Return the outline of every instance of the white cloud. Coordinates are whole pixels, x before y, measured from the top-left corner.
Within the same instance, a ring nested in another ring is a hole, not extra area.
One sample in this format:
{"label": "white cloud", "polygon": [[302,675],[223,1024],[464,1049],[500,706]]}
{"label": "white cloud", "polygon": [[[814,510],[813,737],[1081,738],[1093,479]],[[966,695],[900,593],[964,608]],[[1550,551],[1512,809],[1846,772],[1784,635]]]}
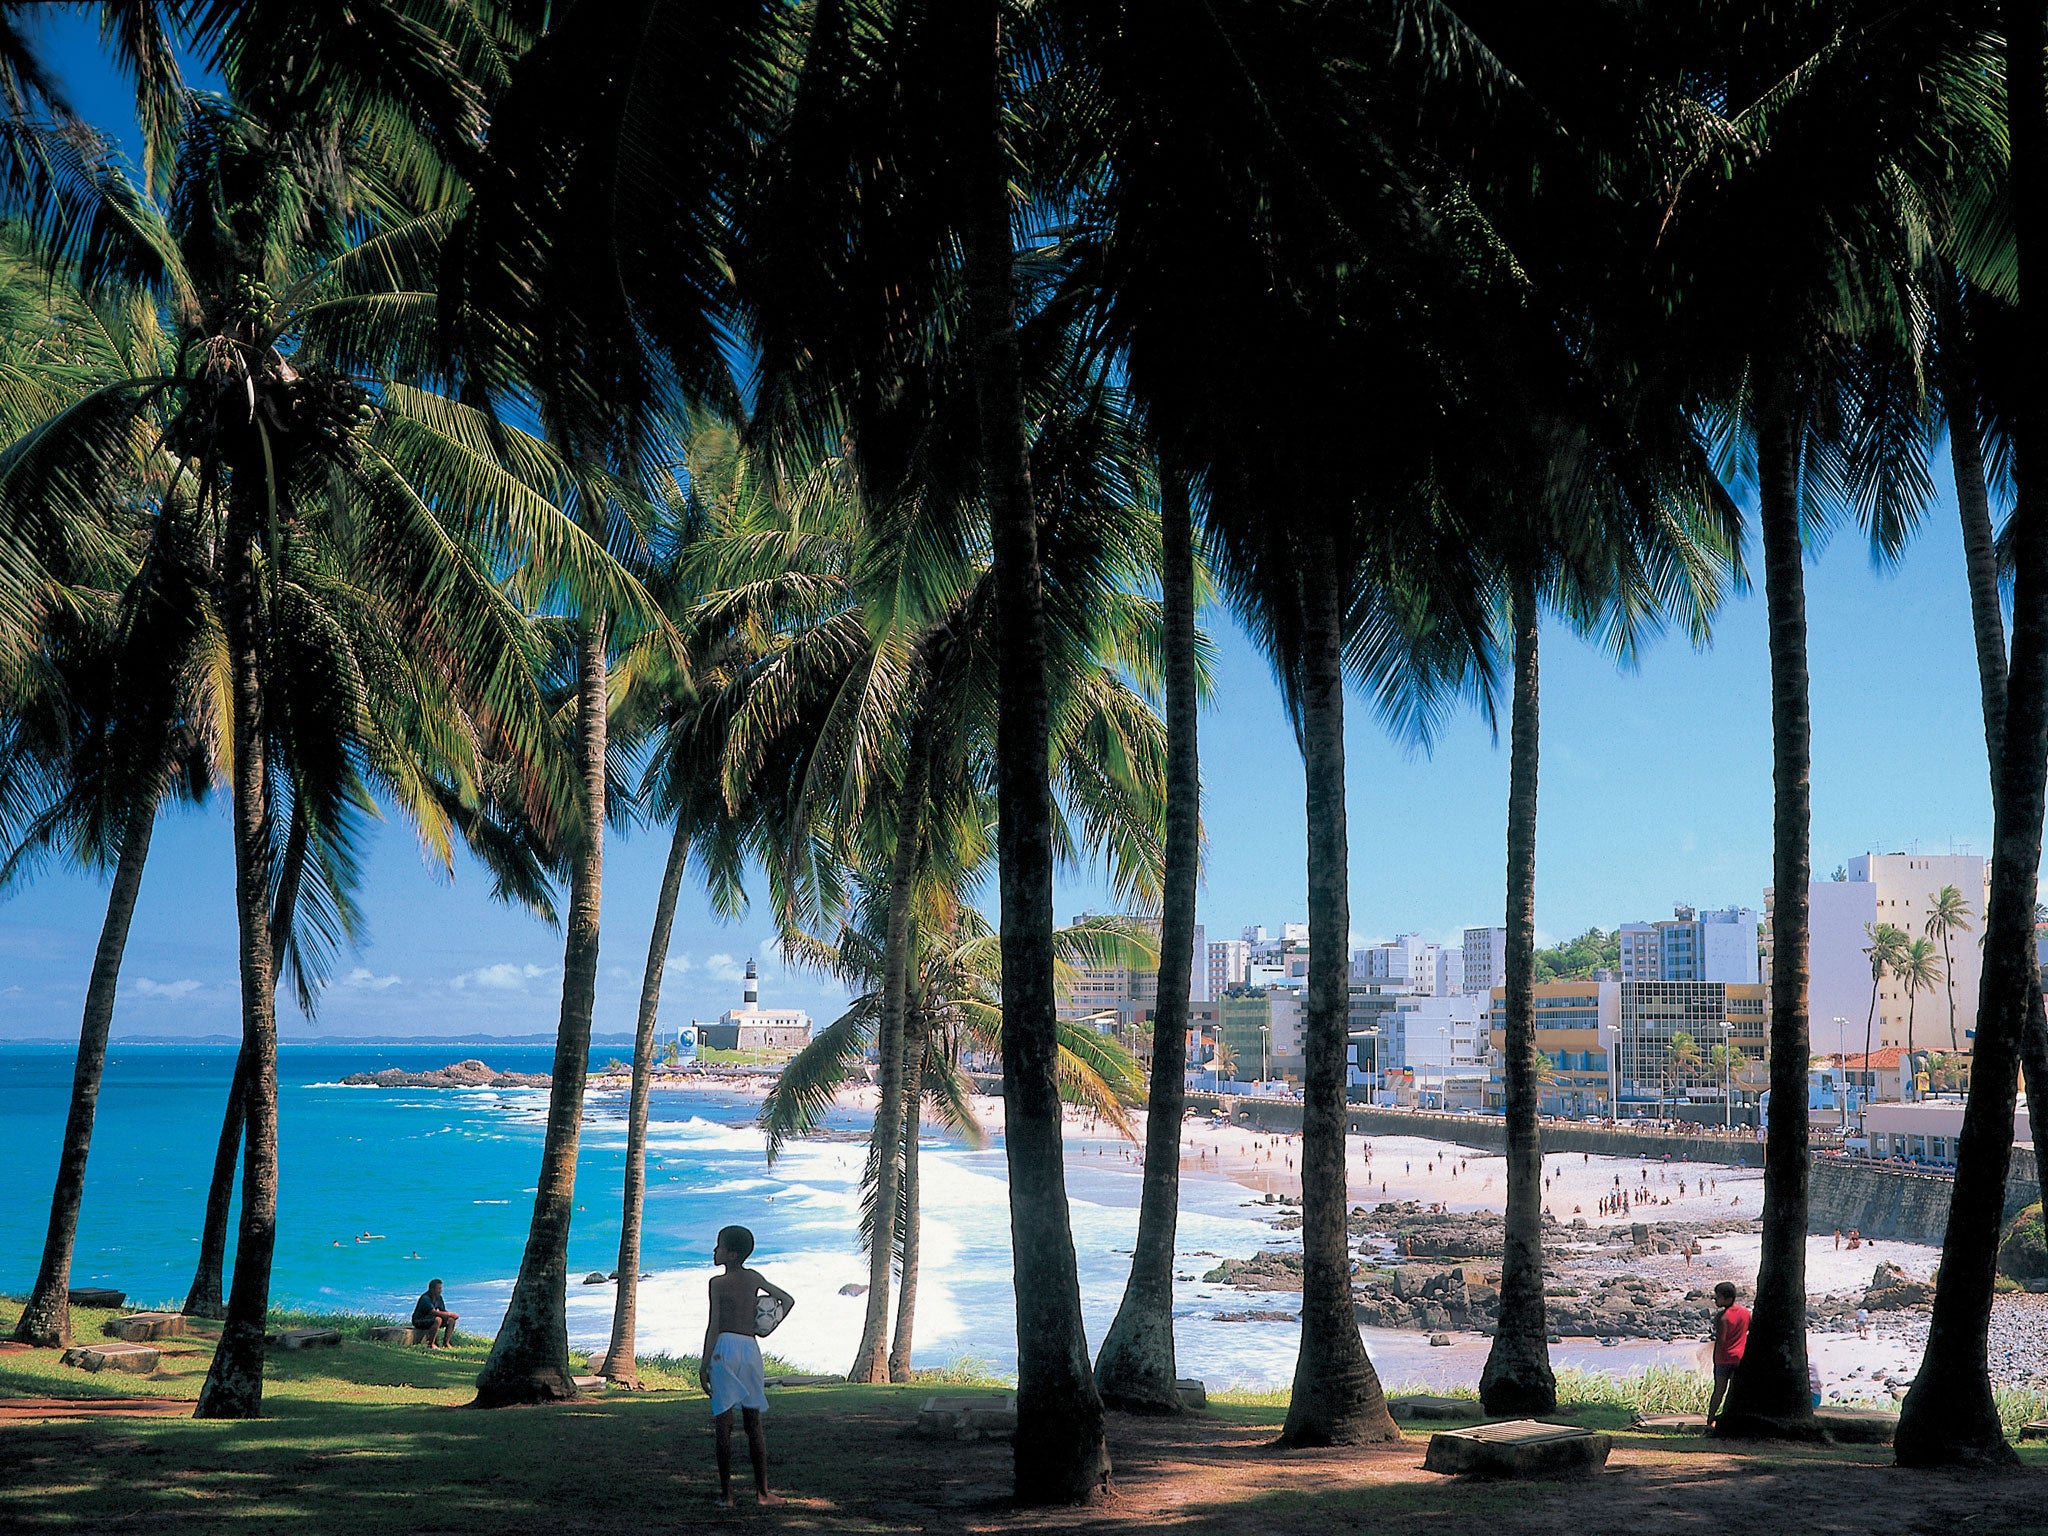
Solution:
{"label": "white cloud", "polygon": [[715,980],[732,983],[737,983],[743,980],[743,965],[730,954],[718,953],[710,956],[705,963],[707,974]]}
{"label": "white cloud", "polygon": [[665,972],[684,976],[696,968],[696,961],[687,953],[669,958],[665,963]]}
{"label": "white cloud", "polygon": [[532,964],[520,965],[502,962],[459,975],[453,979],[451,986],[459,991],[471,986],[500,991],[524,991],[528,981],[548,974],[544,968]]}
{"label": "white cloud", "polygon": [[378,976],[366,968],[360,966],[353,969],[343,981],[343,985],[351,988],[376,991],[383,991],[402,983],[402,978],[397,975]]}
{"label": "white cloud", "polygon": [[188,978],[170,982],[159,982],[146,977],[136,979],[135,989],[144,996],[165,998],[171,1000],[180,1000],[200,989],[202,983],[197,980]]}

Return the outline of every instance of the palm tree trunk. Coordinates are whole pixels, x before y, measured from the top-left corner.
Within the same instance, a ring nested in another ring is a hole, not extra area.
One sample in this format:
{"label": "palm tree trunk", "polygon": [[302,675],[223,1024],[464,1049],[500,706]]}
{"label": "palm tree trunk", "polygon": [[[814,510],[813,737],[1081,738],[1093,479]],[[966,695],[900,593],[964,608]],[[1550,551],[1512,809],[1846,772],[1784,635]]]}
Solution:
{"label": "palm tree trunk", "polygon": [[1517,576],[1513,595],[1514,661],[1508,825],[1504,1088],[1507,1150],[1505,1239],[1498,1325],[1480,1383],[1481,1402],[1489,1414],[1523,1416],[1555,1411],[1556,1384],[1549,1359],[1544,1296],[1542,1233],[1542,1170],[1533,996],[1535,867],[1539,755],[1539,610],[1533,577]]}
{"label": "palm tree trunk", "polygon": [[663,976],[675,911],[686,866],[689,841],[684,820],[679,814],[660,887],[639,1002],[629,1104],[628,1135],[613,1325],[602,1374],[613,1383],[638,1389],[636,1345],[637,1299],[644,1208],[645,1158],[655,1031]]}
{"label": "palm tree trunk", "polygon": [[227,1232],[232,1212],[236,1170],[243,1146],[249,1053],[239,1049],[223,1114],[210,1181],[195,1273],[181,1312],[187,1316],[219,1319],[226,1315],[223,1292]]}
{"label": "palm tree trunk", "polygon": [[960,37],[963,108],[961,234],[966,305],[966,352],[979,416],[984,494],[989,508],[999,667],[997,782],[1005,1131],[1018,1337],[1018,1427],[1013,1446],[1013,1493],[1019,1504],[1084,1503],[1106,1487],[1110,1472],[1102,1406],[1090,1368],[1066,1192],[1057,1070],[1050,733],[1043,579],[1032,485],[1014,289],[1014,252],[1002,111],[1003,52],[997,0],[964,0],[951,13]]}
{"label": "palm tree trunk", "polygon": [[[1989,763],[1995,792],[2002,753],[2007,686],[2007,663],[1994,532],[1979,438],[1980,426],[1975,383],[1958,353],[1960,343],[1944,351],[1951,357],[1945,387],[1950,417],[1950,449],[1962,530]],[[2044,1202],[2048,1204],[2048,1006],[2042,996],[2036,955],[2036,978],[2029,991],[2029,1013],[2021,1049],[2037,1175]],[[1943,933],[1952,1050],[1959,1050],[1948,933]]]}
{"label": "palm tree trunk", "polygon": [[1950,421],[1949,444],[1965,561],[1989,768],[1995,778],[2001,753],[2007,682],[2005,642],[1994,531],[1979,435],[1981,427],[1973,382],[1955,350],[1962,345],[1958,323],[1944,352],[1945,393]]}
{"label": "palm tree trunk", "polygon": [[[212,1170],[195,1273],[181,1312],[191,1317],[220,1318],[226,1314],[222,1292],[226,1242],[238,1158],[243,1142],[249,1054],[246,1047],[238,1051]],[[309,819],[302,794],[295,795],[285,854],[272,909],[271,926],[273,954],[281,957],[289,941],[310,835]]]}
{"label": "palm tree trunk", "polygon": [[1192,521],[1187,478],[1162,464],[1162,591],[1165,634],[1166,816],[1159,971],[1139,1222],[1129,1281],[1095,1365],[1099,1388],[1107,1404],[1135,1411],[1180,1412],[1172,1314],[1180,1156],[1200,839],[1200,783],[1197,742]]}
{"label": "palm tree trunk", "polygon": [[266,1330],[277,1199],[277,1116],[275,970],[269,884],[270,839],[261,658],[263,648],[261,602],[255,565],[256,538],[265,513],[257,495],[267,478],[252,454],[243,472],[236,475],[225,543],[225,626],[232,680],[233,802],[235,873],[243,1044],[246,1057],[243,1189],[233,1275],[222,1333],[194,1413],[197,1418],[254,1418],[261,1414]]}
{"label": "palm tree trunk", "polygon": [[901,1144],[901,1205],[903,1226],[900,1248],[899,1280],[894,1329],[889,1358],[889,1380],[898,1383],[909,1382],[913,1353],[919,1255],[920,1218],[918,1185],[922,1092],[922,1068],[926,1047],[925,1031],[914,1030],[906,1046]]}
{"label": "palm tree trunk", "polygon": [[1399,1438],[1376,1373],[1364,1349],[1351,1290],[1345,1146],[1345,1058],[1348,1035],[1348,835],[1345,800],[1342,580],[1335,541],[1326,531],[1309,553],[1304,574],[1303,652],[1300,691],[1300,737],[1305,761],[1310,953],[1304,1048],[1305,1055],[1301,1168],[1304,1278],[1300,1345],[1288,1413],[1278,1443],[1285,1447],[1379,1442]]}
{"label": "palm tree trunk", "polygon": [[[2034,919],[2048,773],[2048,533],[2040,477],[2048,467],[2048,385],[2032,371],[2015,384],[2013,431],[2016,487],[2014,623],[1994,811],[1994,842],[1983,981],[1972,1069],[1928,1343],[1897,1428],[1896,1451],[1901,1465],[2008,1465],[2017,1459],[2005,1441],[1989,1381],[1987,1335],[2011,1146],[2021,1040],[2039,1003],[2039,980],[2034,962]],[[2007,95],[2019,292],[2016,316],[2020,356],[2038,356],[2048,341],[2048,84],[2042,71],[2048,0],[2009,0],[2005,7]]]}
{"label": "palm tree trunk", "polygon": [[1944,933],[1944,971],[1946,979],[1949,1019],[1951,1034],[1952,1052],[1959,1051],[1959,1041],[1956,1021],[1953,978],[1949,974],[1952,969],[1952,960],[1948,935]]}
{"label": "palm tree trunk", "polygon": [[[1874,975],[1872,1000],[1866,1018],[1865,1051],[1863,1055],[1865,1075],[1871,1072],[1870,1064],[1875,1009],[1881,984],[1881,975]],[[1867,1107],[1870,1095],[1866,1083],[1865,1103]]]}
{"label": "palm tree trunk", "polygon": [[566,1354],[566,1265],[599,951],[607,731],[606,625],[601,615],[584,619],[578,647],[576,744],[581,824],[576,828],[562,995],[547,1122],[535,1204],[518,1278],[491,1352],[477,1378],[476,1407],[572,1399],[576,1393]]}
{"label": "palm tree trunk", "polygon": [[891,1379],[888,1359],[891,1279],[894,1258],[893,1215],[900,1197],[900,1150],[905,1114],[904,1065],[914,896],[924,825],[930,759],[923,701],[910,733],[897,813],[883,959],[883,1005],[877,1033],[877,1105],[870,1143],[869,1164],[874,1170],[877,1218],[869,1246],[870,1273],[862,1335],[847,1379],[854,1382],[883,1383]]}
{"label": "palm tree trunk", "polygon": [[156,806],[154,794],[143,797],[132,809],[122,839],[84,1006],[70,1102],[44,1246],[37,1277],[12,1335],[14,1341],[54,1349],[69,1344],[69,1281],[91,1140],[122,960],[152,837]]}
{"label": "palm tree trunk", "polygon": [[1773,967],[1771,989],[1771,1100],[1765,1152],[1762,1252],[1748,1345],[1716,1432],[1729,1436],[1816,1436],[1808,1386],[1805,1266],[1810,1165],[1807,1111],[1811,738],[1799,494],[1799,429],[1791,379],[1783,369],[1762,363],[1755,404],[1760,518],[1765,565],[1771,670],[1774,795]]}

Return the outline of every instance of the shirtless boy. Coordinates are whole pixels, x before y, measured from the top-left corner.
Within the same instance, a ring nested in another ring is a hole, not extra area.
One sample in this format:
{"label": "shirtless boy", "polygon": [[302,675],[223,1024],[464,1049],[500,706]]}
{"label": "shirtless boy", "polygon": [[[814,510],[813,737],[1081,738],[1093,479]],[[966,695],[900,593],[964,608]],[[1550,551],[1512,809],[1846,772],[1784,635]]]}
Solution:
{"label": "shirtless boy", "polygon": [[731,1508],[731,1437],[735,1410],[742,1416],[759,1504],[769,1505],[781,1502],[767,1488],[765,1435],[761,1416],[767,1405],[756,1318],[757,1301],[763,1294],[773,1299],[786,1313],[794,1308],[794,1297],[744,1265],[754,1248],[754,1235],[743,1226],[726,1226],[718,1234],[712,1260],[724,1270],[709,1281],[709,1314],[700,1367],[700,1384],[711,1397],[722,1505]]}

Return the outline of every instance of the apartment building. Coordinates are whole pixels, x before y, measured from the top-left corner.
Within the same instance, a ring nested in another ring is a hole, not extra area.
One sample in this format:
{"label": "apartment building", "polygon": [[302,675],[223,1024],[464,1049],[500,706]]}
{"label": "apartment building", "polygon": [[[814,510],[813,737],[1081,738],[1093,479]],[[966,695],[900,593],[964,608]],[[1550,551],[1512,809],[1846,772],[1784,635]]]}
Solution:
{"label": "apartment building", "polygon": [[1672,919],[1622,924],[1618,932],[1620,978],[1625,981],[1712,981],[1756,985],[1760,980],[1757,913],[1752,909],[1733,907],[1702,912],[1690,906],[1676,906]]}
{"label": "apartment building", "polygon": [[[1947,981],[1913,998],[1889,975],[1878,984],[1871,1046],[1906,1046],[1910,1019],[1914,1047],[1969,1052],[1974,1032],[1982,970],[1981,939],[1988,896],[1988,862],[1977,855],[1864,854],[1846,862],[1843,880],[1813,881],[1809,887],[1809,953],[1808,1016],[1810,1036],[1815,1051],[1862,1050],[1864,1026],[1873,1006],[1868,931],[1878,923],[1894,924],[1912,938],[1926,937],[1926,917],[1934,895],[1950,884],[1964,895],[1972,930],[1955,934],[1947,946],[1954,1000],[1953,1037]],[[1766,890],[1761,979],[1768,986],[1774,945],[1769,931],[1776,893]]]}
{"label": "apartment building", "polygon": [[1207,999],[1219,999],[1230,987],[1245,985],[1250,946],[1245,940],[1212,940],[1207,946]]}
{"label": "apartment building", "polygon": [[1468,927],[1462,931],[1462,986],[1467,995],[1488,996],[1494,988],[1505,985],[1506,931],[1503,927]]}

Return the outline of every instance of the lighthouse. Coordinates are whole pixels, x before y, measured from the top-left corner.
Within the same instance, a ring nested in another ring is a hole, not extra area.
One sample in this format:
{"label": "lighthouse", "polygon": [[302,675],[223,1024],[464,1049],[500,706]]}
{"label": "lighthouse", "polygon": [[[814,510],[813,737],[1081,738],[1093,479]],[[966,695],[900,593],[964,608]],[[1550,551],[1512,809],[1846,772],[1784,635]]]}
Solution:
{"label": "lighthouse", "polygon": [[759,975],[756,961],[750,957],[745,965],[743,976],[743,1001],[739,1007],[727,1010],[716,1023],[695,1021],[700,1048],[754,1052],[766,1057],[792,1055],[810,1042],[812,1031],[810,1016],[800,1008],[763,1009],[760,1004]]}

